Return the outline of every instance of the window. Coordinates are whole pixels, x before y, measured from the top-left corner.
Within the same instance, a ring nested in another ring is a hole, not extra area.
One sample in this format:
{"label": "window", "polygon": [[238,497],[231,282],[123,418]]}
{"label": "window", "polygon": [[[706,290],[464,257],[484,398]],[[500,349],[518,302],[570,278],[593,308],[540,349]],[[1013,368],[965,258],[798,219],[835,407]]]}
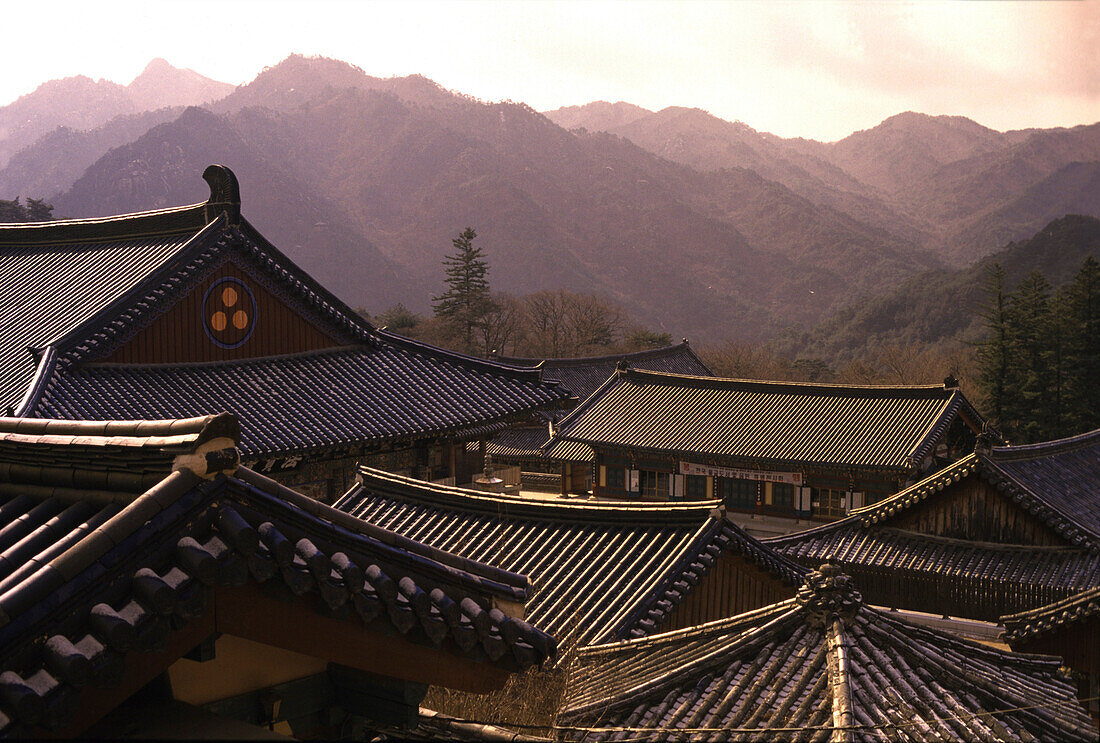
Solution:
{"label": "window", "polygon": [[669,495],[669,473],[642,470],[639,475],[640,483],[640,492],[642,496],[655,498],[668,499]]}
{"label": "window", "polygon": [[606,487],[614,489],[625,490],[625,468],[621,467],[614,467],[608,466],[606,469]]}
{"label": "window", "polygon": [[822,488],[814,490],[816,503],[815,510],[816,515],[831,517],[841,517],[845,516],[845,506],[847,491],[836,489]]}
{"label": "window", "polygon": [[685,478],[685,496],[687,500],[706,500],[706,476],[687,475]]}
{"label": "window", "polygon": [[793,510],[794,506],[794,486],[786,483],[772,483],[772,504],[773,508],[785,510]]}
{"label": "window", "polygon": [[723,478],[720,482],[720,493],[725,503],[727,508],[746,510],[755,509],[759,491],[759,484],[755,481],[727,479]]}

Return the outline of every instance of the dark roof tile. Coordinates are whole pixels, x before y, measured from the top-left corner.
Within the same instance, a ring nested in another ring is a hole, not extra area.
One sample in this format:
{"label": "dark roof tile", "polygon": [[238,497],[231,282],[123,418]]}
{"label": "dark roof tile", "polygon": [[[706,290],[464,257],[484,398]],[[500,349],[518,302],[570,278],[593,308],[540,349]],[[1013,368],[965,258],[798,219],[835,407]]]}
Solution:
{"label": "dark roof tile", "polygon": [[[493,608],[496,599],[512,605],[527,600],[527,578],[408,540],[306,498],[242,467],[231,475],[175,469],[147,492],[116,492],[111,500],[80,500],[79,481],[62,500],[54,496],[39,498],[32,484],[0,477],[6,490],[0,496],[0,665],[9,691],[0,693],[7,735],[36,724],[54,728],[69,724],[75,705],[50,707],[58,693],[77,695],[90,682],[102,687],[118,683],[122,658],[130,653],[162,649],[171,631],[203,612],[211,589],[256,581],[296,595],[315,591],[331,610],[350,603],[363,622],[377,631],[401,634],[408,641],[436,647],[450,635],[458,647],[449,651],[518,671],[556,654],[554,638]],[[142,468],[150,450],[171,466],[184,443],[164,449],[161,436],[116,436],[100,442],[95,437],[22,434],[20,440],[6,439],[4,444],[30,461],[55,459],[57,468],[85,456],[88,450],[118,449],[104,467],[119,472],[134,464]],[[194,448],[230,428],[221,416],[183,424],[130,424],[118,433],[175,430]],[[26,421],[0,419],[0,430],[32,426]],[[462,631],[463,623],[479,628],[475,638]],[[84,423],[66,424],[70,431],[85,430]],[[35,711],[43,704],[54,712]]]}
{"label": "dark roof tile", "polygon": [[559,423],[556,440],[576,441],[591,445],[729,458],[746,462],[874,467],[903,471],[914,469],[962,409],[971,420],[981,420],[958,391],[938,386],[866,387],[690,377],[633,370],[621,371]]}
{"label": "dark roof tile", "polygon": [[558,724],[568,739],[598,740],[669,733],[668,739],[706,739],[744,734],[746,738],[810,736],[839,740],[1012,739],[1093,740],[1096,732],[1077,700],[1072,685],[1058,672],[1058,658],[1008,653],[909,623],[905,619],[865,606],[848,578],[831,565],[810,573],[797,598],[733,618],[647,638],[581,649],[573,666]]}

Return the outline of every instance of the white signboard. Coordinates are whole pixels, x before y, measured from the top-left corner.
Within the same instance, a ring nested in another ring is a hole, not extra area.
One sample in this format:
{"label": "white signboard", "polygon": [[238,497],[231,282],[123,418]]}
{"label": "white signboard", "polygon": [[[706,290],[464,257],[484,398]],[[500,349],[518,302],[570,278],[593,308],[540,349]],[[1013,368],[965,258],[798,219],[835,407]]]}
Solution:
{"label": "white signboard", "polygon": [[775,482],[801,486],[803,481],[801,472],[785,472],[758,470],[750,470],[713,466],[681,461],[678,466],[681,474],[688,475],[705,476],[756,481]]}

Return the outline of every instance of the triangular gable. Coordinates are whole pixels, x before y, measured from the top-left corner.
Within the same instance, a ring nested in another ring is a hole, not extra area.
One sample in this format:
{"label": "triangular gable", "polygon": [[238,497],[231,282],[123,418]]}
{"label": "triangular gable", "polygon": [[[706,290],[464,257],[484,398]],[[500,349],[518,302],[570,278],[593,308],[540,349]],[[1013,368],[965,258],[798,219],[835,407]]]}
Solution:
{"label": "triangular gable", "polygon": [[1006,479],[983,457],[972,454],[878,504],[854,512],[846,521],[858,521],[869,527],[875,524],[942,537],[990,543],[1043,546],[1078,545],[1088,541],[1081,531],[1025,489]]}
{"label": "triangular gable", "polygon": [[212,271],[153,320],[101,360],[116,363],[177,363],[231,360],[307,352],[343,345],[339,340],[267,287],[272,284],[231,258]]}
{"label": "triangular gable", "polygon": [[64,362],[171,363],[233,360],[303,352],[357,343],[374,343],[370,325],[293,263],[243,219],[234,225],[223,215],[217,217],[173,259],[150,273],[145,281],[54,344],[59,361]]}

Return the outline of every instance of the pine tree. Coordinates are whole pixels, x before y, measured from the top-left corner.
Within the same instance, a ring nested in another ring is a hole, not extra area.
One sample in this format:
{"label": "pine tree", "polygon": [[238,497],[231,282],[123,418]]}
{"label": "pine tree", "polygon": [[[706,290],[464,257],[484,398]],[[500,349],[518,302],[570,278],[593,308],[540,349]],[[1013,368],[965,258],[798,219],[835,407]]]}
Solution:
{"label": "pine tree", "polygon": [[979,371],[978,380],[986,395],[990,415],[995,424],[1003,428],[1006,421],[1006,408],[1009,396],[1013,393],[1009,376],[1012,356],[1007,295],[1004,287],[1005,271],[998,263],[993,263],[987,269],[983,287],[986,297],[981,313],[987,331],[986,340],[978,346]]}
{"label": "pine tree", "polygon": [[1008,298],[1008,313],[1010,346],[1009,381],[1014,393],[1006,395],[1006,416],[1020,443],[1038,442],[1048,438],[1055,428],[1051,419],[1051,410],[1054,394],[1050,363],[1055,340],[1052,330],[1050,303],[1050,285],[1042,274],[1036,271],[1027,275]]}
{"label": "pine tree", "polygon": [[1090,256],[1085,260],[1074,281],[1065,287],[1062,293],[1064,297],[1063,305],[1066,316],[1066,383],[1065,388],[1066,436],[1100,428],[1100,263]]}
{"label": "pine tree", "polygon": [[446,292],[432,299],[435,317],[442,319],[466,353],[475,353],[475,337],[494,307],[487,276],[489,266],[480,248],[472,246],[477,234],[473,228],[468,227],[451,241],[455,252],[444,258]]}

